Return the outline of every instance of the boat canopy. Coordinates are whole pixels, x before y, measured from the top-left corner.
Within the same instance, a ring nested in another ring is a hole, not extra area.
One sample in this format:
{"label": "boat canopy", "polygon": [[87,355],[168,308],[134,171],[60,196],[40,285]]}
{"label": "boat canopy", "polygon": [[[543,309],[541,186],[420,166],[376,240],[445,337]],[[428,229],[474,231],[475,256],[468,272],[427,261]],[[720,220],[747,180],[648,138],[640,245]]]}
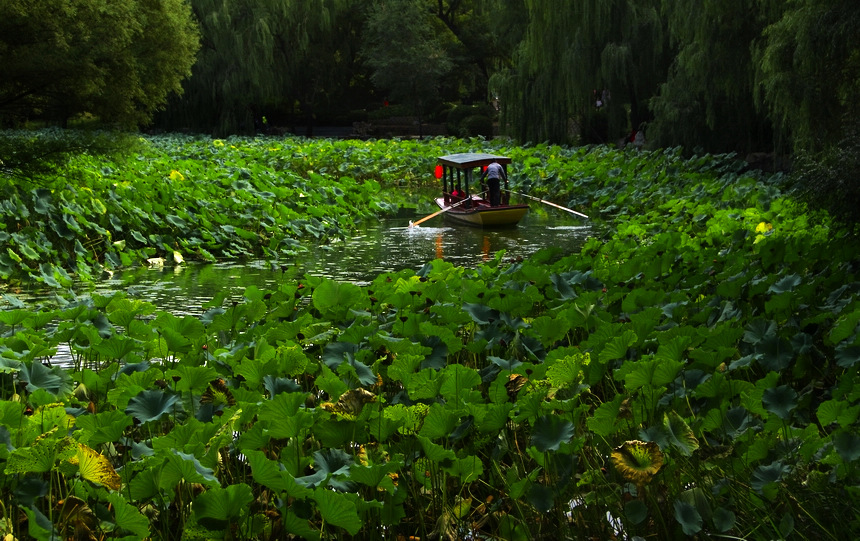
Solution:
{"label": "boat canopy", "polygon": [[512,162],[511,158],[503,156],[494,155],[485,153],[458,153],[439,157],[438,162],[443,165],[459,169],[469,169],[477,167],[483,167],[495,161],[502,165],[506,165]]}

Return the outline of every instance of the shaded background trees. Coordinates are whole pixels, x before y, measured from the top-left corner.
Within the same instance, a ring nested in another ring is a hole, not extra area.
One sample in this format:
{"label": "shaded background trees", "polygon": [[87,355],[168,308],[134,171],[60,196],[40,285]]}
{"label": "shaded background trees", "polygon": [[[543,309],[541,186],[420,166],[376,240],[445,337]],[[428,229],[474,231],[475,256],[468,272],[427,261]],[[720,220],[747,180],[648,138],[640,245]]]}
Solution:
{"label": "shaded background trees", "polygon": [[[702,0],[585,0],[563,4],[547,0],[167,0],[159,3],[119,0],[102,9],[96,0],[73,0],[56,9],[52,2],[9,0],[0,7],[0,118],[7,127],[34,120],[61,124],[85,114],[114,125],[223,134],[251,133],[264,127],[264,121],[311,134],[314,124],[350,124],[379,110],[385,97],[413,117],[438,121],[479,112],[498,114],[499,130],[523,142],[613,143],[644,125],[650,145],[710,151],[817,153],[839,144],[856,121],[860,84],[860,46],[855,38],[860,12],[854,0],[825,0],[710,2]],[[167,107],[149,123],[155,111]]]}

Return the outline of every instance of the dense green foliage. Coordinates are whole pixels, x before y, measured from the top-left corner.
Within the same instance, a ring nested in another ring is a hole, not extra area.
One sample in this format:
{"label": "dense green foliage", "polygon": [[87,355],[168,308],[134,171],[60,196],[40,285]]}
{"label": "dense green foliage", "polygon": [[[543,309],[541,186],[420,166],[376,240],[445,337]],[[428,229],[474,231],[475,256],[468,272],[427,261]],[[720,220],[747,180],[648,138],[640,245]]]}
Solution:
{"label": "dense green foliage", "polygon": [[[485,536],[515,540],[702,537],[844,539],[860,535],[856,512],[860,483],[858,297],[856,241],[784,193],[785,178],[745,172],[733,155],[682,157],[680,151],[636,152],[543,145],[522,148],[478,141],[354,142],[292,140],[154,140],[141,160],[90,170],[88,179],[112,177],[115,191],[91,194],[90,208],[132,196],[121,187],[141,181],[156,206],[163,199],[161,179],[174,175],[172,198],[196,192],[211,161],[226,168],[209,182],[231,192],[220,212],[237,212],[232,201],[289,188],[272,184],[272,176],[303,184],[302,194],[329,192],[328,186],[410,181],[408,171],[428,176],[438,150],[489,150],[512,155],[514,185],[612,221],[612,232],[570,255],[548,249],[521,263],[503,264],[503,255],[473,270],[436,260],[419,270],[382,274],[366,287],[287,273],[276,291],[245,290],[243,303],[213,299],[201,318],[175,316],[122,294],[79,299],[65,308],[0,311],[0,394],[0,527],[4,533],[44,539],[74,531],[81,538],[283,539],[289,534],[310,539]],[[248,223],[269,224],[270,205],[244,206]],[[319,221],[337,222],[337,204],[319,209]],[[71,358],[67,366],[43,365],[61,349]],[[284,213],[275,222],[291,229],[292,214]],[[176,215],[168,221],[195,223],[193,216]],[[86,159],[69,171],[87,172]],[[24,192],[16,208],[33,199]],[[162,151],[172,162],[151,158]]]}
{"label": "dense green foliage", "polygon": [[0,121],[4,127],[16,127],[32,118],[64,123],[82,114],[96,115],[106,124],[132,128],[149,121],[154,111],[164,106],[169,93],[181,92],[180,80],[189,75],[199,44],[199,34],[186,0],[165,0],[157,2],[142,2],[138,0],[73,0],[59,3],[49,0],[28,1],[6,0],[0,4]]}
{"label": "dense green foliage", "polygon": [[379,168],[380,148],[397,143],[381,144],[368,159],[376,164],[352,177],[347,174],[334,176],[312,154],[329,156],[348,145],[324,140],[309,145],[297,139],[214,139],[183,137],[140,138],[140,153],[119,155],[112,160],[82,153],[61,169],[52,168],[37,182],[16,176],[0,182],[3,203],[0,207],[0,240],[5,245],[0,257],[0,277],[8,279],[28,278],[58,287],[68,287],[71,271],[86,280],[107,270],[154,261],[214,260],[288,257],[300,249],[299,240],[312,239],[318,243],[348,233],[361,219],[391,211],[380,191],[379,178],[371,168]]}

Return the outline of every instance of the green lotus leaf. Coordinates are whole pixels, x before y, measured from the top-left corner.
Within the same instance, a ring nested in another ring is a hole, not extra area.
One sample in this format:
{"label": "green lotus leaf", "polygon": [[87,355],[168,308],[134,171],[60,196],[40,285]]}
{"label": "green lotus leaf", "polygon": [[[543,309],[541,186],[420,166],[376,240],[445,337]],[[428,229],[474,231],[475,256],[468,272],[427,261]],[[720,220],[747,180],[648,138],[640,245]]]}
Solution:
{"label": "green lotus leaf", "polygon": [[162,489],[172,490],[181,481],[204,484],[208,486],[219,486],[219,482],[213,469],[203,466],[194,455],[184,453],[173,449],[164,453],[166,460],[162,468],[159,484]]}
{"label": "green lotus leaf", "polygon": [[481,377],[477,370],[458,364],[453,364],[445,367],[442,371],[443,380],[440,389],[441,395],[447,400],[453,402],[459,398],[463,399],[466,395],[465,391],[473,389],[481,384]]}
{"label": "green lotus leaf", "polygon": [[755,348],[759,364],[768,371],[780,372],[789,366],[795,357],[795,353],[790,343],[783,338],[774,335],[766,337],[756,343]]}
{"label": "green lotus leaf", "polygon": [[552,344],[561,339],[570,331],[570,324],[568,320],[562,316],[558,317],[541,316],[531,321],[531,327],[537,334],[543,343],[548,344]]}
{"label": "green lotus leaf", "polygon": [[758,492],[767,496],[775,495],[774,484],[778,482],[791,471],[791,467],[779,461],[774,461],[772,464],[757,466],[751,477],[751,486]]}
{"label": "green lotus leaf", "polygon": [[461,308],[469,314],[474,322],[482,325],[486,325],[499,320],[500,318],[498,311],[494,310],[488,306],[482,304],[468,303],[464,303]]}
{"label": "green lotus leaf", "polygon": [[674,411],[670,411],[664,415],[664,421],[663,425],[666,431],[670,443],[680,450],[684,456],[690,456],[692,452],[699,448],[699,443],[689,425]]}
{"label": "green lotus leaf", "polygon": [[175,390],[182,392],[193,392],[201,395],[206,389],[209,383],[219,378],[219,374],[214,368],[207,366],[196,366],[178,365],[177,367],[166,371],[165,376],[171,378],[175,381]]}
{"label": "green lotus leaf", "polygon": [[129,400],[128,405],[124,412],[133,416],[142,423],[159,420],[165,414],[172,413],[181,408],[181,403],[179,403],[180,396],[176,394],[169,394],[160,390],[144,390]]}
{"label": "green lotus leaf", "polygon": [[68,459],[75,454],[76,446],[73,441],[67,438],[59,439],[53,436],[57,430],[52,430],[37,438],[31,446],[17,448],[10,453],[5,465],[5,474],[10,475],[28,473],[43,473],[51,471],[56,467],[57,463]]}
{"label": "green lotus leaf", "polygon": [[282,518],[283,526],[285,532],[299,536],[310,541],[320,541],[321,538],[320,531],[312,527],[308,519],[297,516],[296,513],[288,507]]}
{"label": "green lotus leaf", "polygon": [[792,412],[798,404],[798,394],[794,389],[787,385],[783,385],[773,388],[765,389],[762,396],[762,404],[768,411],[775,414],[782,419],[787,420],[790,418]]}
{"label": "green lotus leaf", "polygon": [[721,532],[727,532],[735,527],[736,521],[735,513],[730,510],[720,507],[714,511],[713,521],[716,529]]}
{"label": "green lotus leaf", "polygon": [[833,435],[833,441],[836,451],[845,462],[852,462],[860,458],[860,436],[853,431],[843,430]]}
{"label": "green lotus leaf", "polygon": [[846,345],[843,343],[836,348],[836,353],[835,358],[838,366],[845,368],[851,368],[860,361],[860,346],[854,345]]}
{"label": "green lotus leaf", "polygon": [[101,355],[105,360],[110,361],[116,360],[121,361],[128,355],[141,348],[142,343],[138,340],[129,337],[125,335],[115,334],[99,343],[94,345],[93,349]]}
{"label": "green lotus leaf", "polygon": [[860,416],[860,405],[849,406],[848,402],[841,400],[828,400],[820,404],[816,412],[821,425],[826,428],[834,422],[838,422],[841,427],[845,428],[852,425]]}
{"label": "green lotus leaf", "polygon": [[554,274],[550,276],[551,283],[555,286],[555,289],[561,299],[567,300],[576,299],[577,295],[566,278],[558,274]]}
{"label": "green lotus leaf", "polygon": [[366,301],[367,295],[362,289],[354,284],[348,283],[343,283],[332,280],[323,280],[314,290],[312,296],[313,305],[318,310],[326,317],[338,318],[343,316],[351,309],[359,309],[363,308]]}
{"label": "green lotus leaf", "polygon": [[636,343],[638,338],[633,330],[625,330],[621,335],[611,338],[599,353],[599,360],[603,363],[614,360],[621,359],[625,357],[630,346]]}
{"label": "green lotus leaf", "polygon": [[244,483],[231,484],[225,488],[219,487],[211,488],[196,497],[193,502],[192,507],[193,517],[201,524],[207,527],[213,526],[217,528],[223,528],[225,524],[233,521],[248,514],[248,506],[255,500],[250,486]]}
{"label": "green lotus leaf", "polygon": [[691,536],[695,535],[702,529],[703,521],[702,517],[694,506],[686,502],[676,500],[673,505],[674,509],[674,515],[676,519],[681,526],[685,534]]}
{"label": "green lotus leaf", "polygon": [[17,309],[13,310],[4,310],[0,311],[0,323],[12,326],[16,326],[21,324],[32,316],[30,310],[24,309]]}
{"label": "green lotus leaf", "polygon": [[743,340],[748,343],[755,345],[767,338],[775,338],[777,331],[777,325],[775,321],[766,321],[761,319],[757,319],[748,324],[745,330]]}
{"label": "green lotus leaf", "polygon": [[285,438],[296,437],[313,426],[315,417],[313,412],[304,408],[305,398],[305,393],[281,393],[263,403],[258,416],[261,422],[265,422],[268,427],[270,434],[273,438]]}
{"label": "green lotus leaf", "polygon": [[18,372],[18,376],[22,381],[27,383],[27,390],[32,393],[38,389],[42,389],[49,392],[54,395],[59,395],[69,391],[71,388],[71,382],[70,378],[66,372],[57,366],[49,368],[37,360],[29,362],[22,363]]}
{"label": "green lotus leaf", "polygon": [[646,504],[640,500],[632,500],[625,503],[624,510],[625,515],[632,524],[640,524],[648,517],[648,510]]}
{"label": "green lotus leaf", "polygon": [[361,528],[363,523],[358,513],[357,508],[352,495],[345,494],[334,492],[328,489],[318,487],[314,492],[313,498],[317,505],[317,509],[324,521],[330,524],[344,529],[351,535],[356,535]]}
{"label": "green lotus leaf", "polygon": [[[459,417],[455,411],[438,403],[430,404],[429,409],[423,417],[419,434],[432,440],[436,440],[449,437],[449,436],[459,421]],[[420,407],[416,410],[420,411]]]}
{"label": "green lotus leaf", "polygon": [[114,516],[114,522],[118,528],[130,532],[140,539],[149,538],[151,534],[149,519],[141,513],[137,506],[131,504],[120,493],[114,492],[110,492],[106,497],[113,510]]}
{"label": "green lotus leaf", "polygon": [[76,418],[76,425],[83,433],[80,440],[91,446],[96,446],[103,443],[114,442],[119,441],[123,434],[125,429],[132,424],[132,418],[120,410],[110,410],[83,416]]}
{"label": "green lotus leaf", "polygon": [[575,426],[571,422],[555,416],[542,415],[535,420],[532,433],[531,442],[536,447],[539,452],[544,453],[548,451],[556,451],[560,448],[561,444],[569,442],[575,433]]}
{"label": "green lotus leaf", "polygon": [[254,449],[245,449],[244,453],[248,459],[254,480],[263,485],[279,493],[284,497],[299,499],[310,497],[313,493],[311,489],[297,482],[291,474],[285,470],[283,465],[267,458],[262,452]]}
{"label": "green lotus leaf", "polygon": [[768,293],[778,294],[792,291],[803,282],[799,275],[793,274],[784,277],[769,287]]}

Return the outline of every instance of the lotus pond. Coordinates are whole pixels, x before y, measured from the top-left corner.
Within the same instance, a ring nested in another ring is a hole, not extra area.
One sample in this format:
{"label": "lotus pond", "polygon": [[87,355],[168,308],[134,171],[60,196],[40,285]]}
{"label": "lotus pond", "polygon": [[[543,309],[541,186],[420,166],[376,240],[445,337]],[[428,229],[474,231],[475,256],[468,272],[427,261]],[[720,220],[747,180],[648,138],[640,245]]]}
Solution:
{"label": "lotus pond", "polygon": [[[124,292],[94,292],[41,307],[10,307],[0,313],[0,466],[0,530],[13,538],[153,539],[570,539],[651,538],[840,539],[857,537],[860,388],[856,384],[860,361],[857,240],[792,198],[784,178],[746,171],[734,156],[682,157],[677,149],[640,153],[602,148],[510,147],[503,141],[435,139],[421,141],[227,140],[164,137],[145,140],[140,155],[107,164],[83,155],[59,175],[36,186],[5,186],[2,275],[12,286],[31,280],[65,291],[73,276],[95,276],[159,258],[171,265],[200,260],[262,259],[277,267],[289,264],[305,236],[324,244],[347,235],[356,216],[374,220],[400,206],[390,194],[422,188],[437,155],[460,151],[492,151],[513,156],[515,186],[591,215],[597,224],[611,223],[610,233],[589,238],[576,253],[550,248],[511,261],[502,251],[471,268],[440,259],[354,283],[287,270],[273,287],[247,286],[239,299],[217,294],[195,314],[174,314]],[[47,364],[61,346],[72,352],[71,367]]]}

